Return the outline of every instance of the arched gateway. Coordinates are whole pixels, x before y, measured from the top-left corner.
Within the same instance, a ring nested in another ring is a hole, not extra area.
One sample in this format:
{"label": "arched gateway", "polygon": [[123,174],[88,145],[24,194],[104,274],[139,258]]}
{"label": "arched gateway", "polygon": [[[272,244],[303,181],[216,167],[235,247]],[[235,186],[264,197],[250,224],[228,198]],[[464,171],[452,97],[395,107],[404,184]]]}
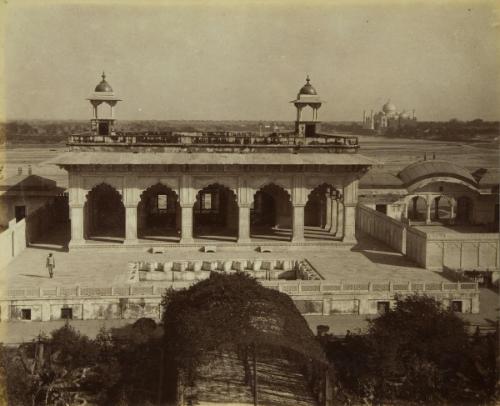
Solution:
{"label": "arched gateway", "polygon": [[[278,127],[263,127],[257,132],[228,131],[166,132],[139,131],[129,132],[118,131],[115,126],[114,109],[120,100],[104,76],[88,99],[94,109],[88,133],[71,135],[68,141],[70,151],[52,161],[69,172],[69,199],[71,222],[71,240],[68,248],[84,248],[88,239],[105,239],[108,245],[116,241],[128,246],[136,246],[177,243],[186,246],[206,244],[207,239],[215,239],[225,243],[260,244],[261,238],[274,239],[284,243],[303,244],[312,243],[305,232],[308,227],[318,227],[332,237],[332,206],[324,204],[323,189],[308,199],[312,179],[330,179],[343,193],[336,198],[340,233],[334,238],[353,243],[355,239],[355,216],[358,180],[374,162],[358,153],[359,146],[358,137],[321,133],[318,115],[322,100],[308,78],[293,103],[298,112],[294,131],[286,132]],[[103,182],[86,196],[87,185],[93,185]],[[308,107],[313,110],[312,119],[302,115]],[[166,178],[170,186],[157,181]],[[211,179],[208,187],[203,179]],[[116,190],[106,184],[114,184]],[[107,105],[109,109],[98,108]]]}

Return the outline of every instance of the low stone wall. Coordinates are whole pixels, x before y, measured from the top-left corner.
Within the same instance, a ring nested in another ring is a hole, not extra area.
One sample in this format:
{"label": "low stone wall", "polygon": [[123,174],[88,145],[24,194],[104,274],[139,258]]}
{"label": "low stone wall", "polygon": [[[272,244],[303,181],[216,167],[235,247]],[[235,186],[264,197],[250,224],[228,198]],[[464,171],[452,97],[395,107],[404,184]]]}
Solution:
{"label": "low stone wall", "polygon": [[378,240],[383,242],[395,250],[403,253],[409,258],[424,268],[435,270],[441,270],[445,268],[468,270],[474,269],[495,271],[500,269],[500,245],[498,233],[461,233],[457,232],[443,233],[426,233],[387,216],[363,205],[357,205],[357,230],[367,234]]}
{"label": "low stone wall", "polygon": [[468,270],[476,269],[481,270],[498,270],[500,267],[500,245],[498,233],[465,233],[441,234],[433,233],[426,236],[425,261],[425,267],[429,269],[442,269],[444,268]]}
{"label": "low stone wall", "polygon": [[7,229],[0,233],[0,270],[6,266],[25,249],[27,245],[35,240],[41,235],[49,230],[53,225],[53,221],[55,217],[55,206],[52,204],[46,204],[40,207],[32,213],[28,215],[28,217],[17,222],[16,219],[9,220]]}
{"label": "low stone wall", "polygon": [[500,245],[498,233],[428,233],[412,228],[408,228],[407,233],[407,256],[425,268],[433,270],[441,270],[445,268],[451,269],[470,270],[489,270],[494,271],[500,269]]}
{"label": "low stone wall", "polygon": [[0,233],[0,269],[4,268],[10,261],[19,255],[26,247],[26,223],[24,219],[18,222],[14,219],[8,223],[8,229]]}
{"label": "low stone wall", "polygon": [[406,256],[421,266],[421,267],[426,268],[426,233],[420,231],[414,228],[408,227],[406,235]]}
{"label": "low stone wall", "polygon": [[405,224],[371,208],[363,205],[358,205],[356,213],[356,224],[357,230],[367,234],[383,242],[398,252],[406,253],[406,228]]}
{"label": "low stone wall", "polygon": [[[73,319],[132,319],[144,317],[160,318],[162,295],[170,289],[178,289],[187,288],[195,282],[177,281],[147,286],[88,287],[32,288],[8,289],[0,299],[0,321],[23,320],[23,310],[30,310],[30,321],[40,321],[57,320],[63,318],[63,309],[71,309]],[[381,301],[393,306],[397,295],[425,294],[434,297],[446,306],[450,306],[452,301],[460,301],[463,313],[479,313],[479,293],[477,283],[395,282],[376,282],[370,283],[336,282],[324,280],[261,280],[262,285],[288,294],[295,303],[302,314],[313,314],[326,315],[339,313],[358,314],[376,314]]]}

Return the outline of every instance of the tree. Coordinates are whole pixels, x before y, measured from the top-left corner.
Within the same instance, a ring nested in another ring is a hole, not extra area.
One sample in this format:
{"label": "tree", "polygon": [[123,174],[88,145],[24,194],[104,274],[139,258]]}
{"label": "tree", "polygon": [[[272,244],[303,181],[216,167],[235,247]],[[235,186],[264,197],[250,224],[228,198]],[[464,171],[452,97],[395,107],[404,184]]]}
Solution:
{"label": "tree", "polygon": [[477,404],[493,398],[495,383],[495,350],[488,340],[480,344],[468,335],[466,323],[456,314],[445,308],[433,298],[422,295],[415,295],[397,299],[395,308],[370,321],[368,333],[364,336],[358,335],[346,337],[345,341],[330,343],[328,350],[329,359],[334,362],[340,382],[344,388],[356,398],[370,398],[375,404],[400,400],[422,404]]}
{"label": "tree", "polygon": [[[196,378],[197,368],[206,361],[207,354],[213,354],[218,351],[239,354],[242,358],[246,378],[250,375],[249,354],[253,354],[256,347],[261,351],[272,348],[285,350],[287,359],[301,360],[325,362],[324,353],[305,321],[288,295],[264,287],[254,279],[240,272],[231,275],[212,273],[211,277],[192,286],[188,289],[172,292],[163,301],[164,346],[166,358],[167,374],[171,384],[178,377],[187,388],[192,385]],[[172,385],[166,395],[171,399],[176,397],[176,385]]]}

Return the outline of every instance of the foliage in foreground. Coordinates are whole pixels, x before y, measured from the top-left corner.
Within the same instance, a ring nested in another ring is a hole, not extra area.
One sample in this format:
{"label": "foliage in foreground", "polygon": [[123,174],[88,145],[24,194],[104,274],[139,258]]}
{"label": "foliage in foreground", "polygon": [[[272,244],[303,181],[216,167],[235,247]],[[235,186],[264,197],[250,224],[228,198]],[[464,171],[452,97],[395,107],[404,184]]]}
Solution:
{"label": "foliage in foreground", "polygon": [[371,404],[385,404],[402,401],[412,404],[439,405],[483,404],[493,401],[496,381],[495,364],[495,350],[498,339],[498,333],[490,336],[468,336],[465,322],[453,312],[445,309],[433,298],[416,295],[397,300],[396,308],[375,319],[371,320],[368,335],[349,335],[343,340],[331,341],[326,345],[328,358],[335,365],[337,384],[346,403],[349,399],[362,400]]}
{"label": "foliage in foreground", "polygon": [[112,333],[103,332],[93,340],[81,334],[68,325],[52,332],[51,337],[40,337],[32,343],[24,344],[18,348],[1,348],[0,359],[0,374],[5,382],[5,392],[6,403],[10,406],[33,405],[78,405],[81,398],[100,405],[147,405],[149,400],[157,399],[158,380],[160,344],[155,323],[153,322],[153,329],[144,329],[140,326],[121,328]]}
{"label": "foliage in foreground", "polygon": [[[133,326],[102,333],[92,341],[68,325],[39,340],[15,349],[0,347],[0,404],[17,405],[53,405],[74,404],[78,397],[84,397],[100,405],[152,405],[165,401],[165,383],[174,376],[168,374],[181,366],[188,366],[199,353],[223,346],[234,337],[239,345],[273,337],[284,346],[306,344],[314,350],[301,354],[314,357],[316,353],[311,333],[302,329],[304,320],[296,317],[296,309],[289,306],[291,301],[267,292],[254,291],[253,282],[236,278],[229,281],[216,279],[191,291],[182,291],[165,299],[170,334],[166,334],[151,320],[141,320]],[[336,388],[337,404],[396,405],[477,405],[493,403],[496,379],[495,362],[498,333],[488,336],[468,336],[464,322],[455,314],[440,307],[439,303],[425,296],[416,296],[398,300],[396,308],[372,321],[367,335],[351,335],[341,340],[329,340],[325,345],[328,358],[334,368],[333,383]],[[262,334],[245,326],[245,322],[270,330]],[[258,312],[250,312],[244,303],[252,297]],[[232,306],[245,308],[250,318],[235,314]],[[276,312],[276,303],[285,312]],[[266,299],[275,305],[265,307]],[[170,348],[171,340],[178,344]],[[183,337],[184,344],[178,340]]]}

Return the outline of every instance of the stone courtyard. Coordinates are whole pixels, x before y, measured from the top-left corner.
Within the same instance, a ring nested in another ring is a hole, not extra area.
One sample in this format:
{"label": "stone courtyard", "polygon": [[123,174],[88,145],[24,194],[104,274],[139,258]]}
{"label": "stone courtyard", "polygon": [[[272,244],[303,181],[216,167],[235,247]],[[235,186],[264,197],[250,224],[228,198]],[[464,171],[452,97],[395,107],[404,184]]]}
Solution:
{"label": "stone courtyard", "polygon": [[[342,246],[304,247],[291,250],[277,247],[270,253],[260,253],[251,248],[226,250],[222,249],[215,253],[207,253],[171,247],[161,254],[153,254],[144,250],[128,250],[124,251],[109,249],[85,251],[62,251],[60,246],[47,244],[29,247],[8,265],[6,271],[1,274],[1,286],[11,288],[44,288],[60,286],[105,287],[123,285],[127,283],[127,267],[129,262],[140,261],[160,262],[180,260],[209,260],[214,259],[229,260],[238,258],[253,259],[273,259],[280,258],[287,259],[306,258],[326,280],[362,283],[367,282],[404,282],[413,281],[440,282],[447,281],[439,273],[421,269],[402,255],[393,251],[378,241],[365,236],[352,249]],[[53,252],[56,260],[55,277],[50,279],[45,267],[45,259],[49,252]],[[138,282],[148,284],[153,282]]]}

